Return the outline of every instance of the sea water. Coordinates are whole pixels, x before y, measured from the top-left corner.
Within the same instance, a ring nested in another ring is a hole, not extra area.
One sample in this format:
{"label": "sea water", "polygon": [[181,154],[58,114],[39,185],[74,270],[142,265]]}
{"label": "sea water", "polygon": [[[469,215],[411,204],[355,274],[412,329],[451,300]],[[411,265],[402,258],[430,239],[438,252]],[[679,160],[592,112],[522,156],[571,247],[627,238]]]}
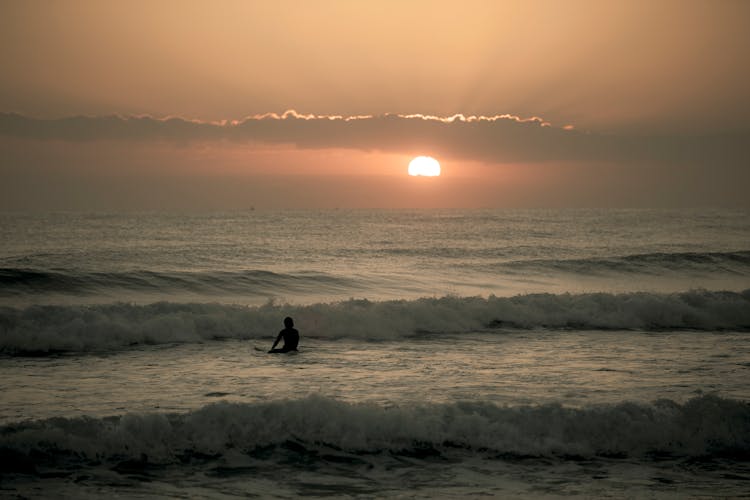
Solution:
{"label": "sea water", "polygon": [[[743,211],[712,210],[260,211],[190,214],[0,213],[0,495],[11,497],[233,497],[258,496],[383,497],[553,497],[562,495],[675,498],[748,495],[750,487],[750,217]],[[302,337],[298,354],[266,355],[286,316],[293,317]]]}

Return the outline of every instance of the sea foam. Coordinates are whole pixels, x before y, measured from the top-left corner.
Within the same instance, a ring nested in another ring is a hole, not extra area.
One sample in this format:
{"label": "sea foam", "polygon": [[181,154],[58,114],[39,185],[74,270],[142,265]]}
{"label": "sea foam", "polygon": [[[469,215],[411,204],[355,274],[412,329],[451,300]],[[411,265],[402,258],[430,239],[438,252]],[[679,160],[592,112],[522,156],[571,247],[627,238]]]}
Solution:
{"label": "sea foam", "polygon": [[8,354],[42,354],[46,352],[117,350],[131,345],[197,342],[218,339],[266,338],[278,331],[282,317],[292,316],[304,335],[321,338],[351,338],[367,340],[395,340],[423,333],[441,334],[514,329],[659,330],[744,331],[750,329],[750,289],[739,293],[697,290],[672,294],[645,293],[535,294],[506,297],[447,297],[375,302],[355,299],[340,302],[299,306],[270,303],[251,307],[217,304],[190,304],[161,302],[147,305],[121,303],[85,306],[36,305],[25,308],[0,307],[0,352]]}
{"label": "sea foam", "polygon": [[314,454],[324,449],[361,455],[380,453],[418,455],[480,454],[490,458],[549,457],[565,459],[569,457],[731,457],[737,460],[750,460],[750,405],[744,402],[712,396],[701,396],[680,404],[665,399],[648,404],[624,403],[575,409],[551,404],[537,406],[503,407],[487,402],[465,402],[384,408],[373,404],[351,404],[318,396],[311,396],[304,399],[250,404],[216,403],[186,414],[133,414],[104,418],[58,418],[7,425],[0,430],[0,452],[8,457],[34,457],[34,461],[105,461],[138,460],[151,463],[178,463],[196,457],[218,458],[230,451],[266,457],[275,446]]}

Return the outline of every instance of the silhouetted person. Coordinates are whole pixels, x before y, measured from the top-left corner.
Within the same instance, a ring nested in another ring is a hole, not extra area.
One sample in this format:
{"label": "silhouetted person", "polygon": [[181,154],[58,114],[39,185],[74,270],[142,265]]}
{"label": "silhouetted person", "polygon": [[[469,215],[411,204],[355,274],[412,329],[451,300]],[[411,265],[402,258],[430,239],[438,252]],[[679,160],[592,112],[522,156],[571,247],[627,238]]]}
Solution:
{"label": "silhouetted person", "polygon": [[[292,326],[295,326],[291,317],[285,317],[284,322],[285,328],[279,333],[269,353],[284,353],[292,351],[297,351],[297,347],[299,342],[299,332]],[[276,349],[277,344],[283,339],[284,340],[284,344],[282,348]]]}

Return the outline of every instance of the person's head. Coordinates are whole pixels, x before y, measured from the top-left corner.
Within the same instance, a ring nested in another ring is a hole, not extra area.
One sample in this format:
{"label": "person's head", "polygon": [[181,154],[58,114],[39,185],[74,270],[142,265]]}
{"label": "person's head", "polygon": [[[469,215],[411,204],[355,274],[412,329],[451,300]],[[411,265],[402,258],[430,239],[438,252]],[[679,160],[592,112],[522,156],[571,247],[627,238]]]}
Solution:
{"label": "person's head", "polygon": [[284,320],[284,324],[286,328],[292,328],[294,325],[293,319],[290,317],[286,317]]}

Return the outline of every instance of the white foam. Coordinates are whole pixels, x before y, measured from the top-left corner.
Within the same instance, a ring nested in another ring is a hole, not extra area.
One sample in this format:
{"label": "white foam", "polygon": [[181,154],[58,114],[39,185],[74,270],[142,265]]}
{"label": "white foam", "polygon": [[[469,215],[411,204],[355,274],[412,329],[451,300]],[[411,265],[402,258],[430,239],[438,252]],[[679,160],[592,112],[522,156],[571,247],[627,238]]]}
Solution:
{"label": "white foam", "polygon": [[636,293],[614,294],[536,294],[511,297],[448,297],[375,302],[358,300],[303,306],[268,304],[256,308],[216,304],[183,304],[162,302],[146,305],[120,303],[88,306],[33,306],[23,309],[0,307],[0,351],[9,354],[57,351],[95,351],[119,349],[135,344],[158,344],[178,342],[199,342],[220,338],[265,338],[279,331],[282,317],[292,316],[303,335],[327,338],[398,339],[422,332],[459,333],[501,328],[673,330],[750,330],[750,289],[740,293],[697,290],[677,294]]}
{"label": "white foam", "polygon": [[697,397],[681,405],[668,400],[645,404],[630,403],[575,409],[555,405],[506,407],[480,402],[384,408],[371,404],[349,404],[313,395],[306,399],[253,404],[216,403],[187,414],[130,414],[104,419],[82,418],[59,418],[6,426],[0,433],[0,448],[27,455],[95,460],[147,459],[153,463],[172,463],[187,455],[218,456],[230,452],[251,453],[259,448],[295,442],[305,449],[327,447],[354,453],[405,453],[427,449],[440,454],[465,453],[504,456],[590,457],[601,456],[645,457],[652,454],[684,457],[721,456],[750,457],[750,404],[712,396]]}

